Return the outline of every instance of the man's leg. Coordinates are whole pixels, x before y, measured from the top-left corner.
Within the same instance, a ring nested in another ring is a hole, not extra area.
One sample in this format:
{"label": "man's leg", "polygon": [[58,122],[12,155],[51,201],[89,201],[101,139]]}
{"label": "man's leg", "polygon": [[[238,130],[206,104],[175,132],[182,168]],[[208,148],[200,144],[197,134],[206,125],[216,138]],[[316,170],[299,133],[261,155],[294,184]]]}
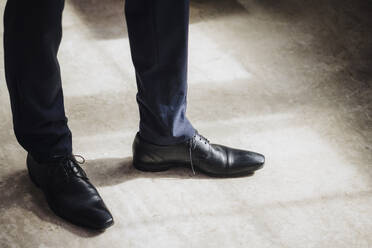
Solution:
{"label": "man's leg", "polygon": [[48,160],[57,155],[67,155],[72,152],[71,133],[67,125],[64,108],[60,71],[57,56],[62,34],[61,19],[64,6],[64,0],[39,0],[35,1],[23,0],[8,0],[4,15],[4,51],[6,80],[9,91],[13,116],[14,131],[18,141],[38,161]]}
{"label": "man's leg", "polygon": [[197,133],[185,116],[186,108],[187,76],[187,54],[189,14],[189,0],[126,0],[126,14],[132,57],[136,71],[138,90],[137,99],[140,111],[140,130],[133,143],[133,165],[138,169],[146,171],[162,171],[181,164],[190,166],[195,173],[196,169],[212,176],[224,177],[248,175],[263,167],[265,159],[263,155],[256,153],[227,147],[215,144],[210,144],[208,140],[201,135]]}
{"label": "man's leg", "polygon": [[72,154],[71,133],[67,125],[67,120],[65,116],[60,71],[57,56],[62,34],[61,22],[64,0],[8,0],[4,16],[4,38],[6,79],[10,95],[15,134],[20,144],[28,151],[27,166],[31,180],[42,190],[51,209],[59,216],[75,224],[95,229],[105,229],[113,224],[113,218],[96,189],[88,179],[85,173]]}
{"label": "man's leg", "polygon": [[140,114],[140,134],[143,139],[159,145],[168,145],[182,142],[191,138],[196,132],[186,117],[187,75],[188,34],[189,16],[189,0],[126,0],[125,10],[133,63],[135,67],[138,89],[137,98]]}

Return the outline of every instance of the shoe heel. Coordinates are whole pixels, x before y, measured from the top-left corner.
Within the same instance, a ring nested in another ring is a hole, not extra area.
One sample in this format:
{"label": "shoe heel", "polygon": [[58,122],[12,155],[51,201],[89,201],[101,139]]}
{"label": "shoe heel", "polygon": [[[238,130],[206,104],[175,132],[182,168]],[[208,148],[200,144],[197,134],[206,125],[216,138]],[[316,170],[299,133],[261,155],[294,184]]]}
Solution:
{"label": "shoe heel", "polygon": [[133,161],[133,167],[141,171],[148,172],[160,172],[165,171],[171,168],[171,166],[167,164],[154,164],[144,163]]}

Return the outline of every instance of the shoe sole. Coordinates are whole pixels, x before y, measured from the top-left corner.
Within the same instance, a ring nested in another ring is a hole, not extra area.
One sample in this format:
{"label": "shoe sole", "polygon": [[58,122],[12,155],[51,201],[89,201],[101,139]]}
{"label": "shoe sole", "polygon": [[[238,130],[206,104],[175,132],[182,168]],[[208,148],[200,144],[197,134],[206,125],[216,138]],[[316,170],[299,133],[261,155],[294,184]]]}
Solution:
{"label": "shoe sole", "polygon": [[[152,164],[140,163],[133,161],[133,166],[138,170],[145,172],[163,172],[168,170],[172,168],[181,167],[190,168],[190,164],[158,164],[154,165]],[[262,168],[263,168],[264,164],[260,164],[255,167],[254,167],[249,170],[241,172],[230,174],[219,174],[207,172],[197,167],[195,167],[195,171],[198,171],[208,176],[218,178],[240,177],[247,176],[254,174],[254,172]]]}
{"label": "shoe sole", "polygon": [[[58,212],[55,207],[54,204],[51,204],[51,201],[48,200],[48,197],[46,197],[46,200],[50,209],[51,209],[54,214],[67,221],[75,225],[93,230],[98,231],[103,231],[113,225],[114,223],[113,219],[110,220],[106,222],[103,226],[99,227],[88,226],[71,219]],[[31,181],[35,186],[41,190],[41,188],[40,186],[35,179],[30,171],[31,170],[28,170],[28,174]]]}

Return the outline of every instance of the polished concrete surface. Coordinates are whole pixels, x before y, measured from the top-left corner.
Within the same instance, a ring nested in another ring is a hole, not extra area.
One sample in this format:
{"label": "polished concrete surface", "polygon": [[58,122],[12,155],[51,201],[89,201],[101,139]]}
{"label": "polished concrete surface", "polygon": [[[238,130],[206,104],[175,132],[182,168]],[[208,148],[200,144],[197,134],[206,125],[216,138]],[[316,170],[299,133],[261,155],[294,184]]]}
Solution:
{"label": "polished concrete surface", "polygon": [[[64,36],[59,56],[63,75],[66,109],[73,135],[74,153],[83,155],[87,160],[83,167],[97,186],[115,218],[116,225],[102,233],[92,232],[69,224],[52,214],[39,191],[30,183],[25,166],[25,154],[13,136],[8,94],[5,85],[2,59],[0,68],[0,247],[245,247],[372,247],[372,17],[372,5],[365,1],[330,0],[326,1],[264,0],[191,0],[191,7],[188,116],[199,131],[214,142],[259,151],[267,155],[266,167],[251,177],[228,179],[212,179],[199,174],[194,177],[189,169],[176,169],[168,172],[151,174],[136,171],[131,165],[131,143],[138,126],[138,112],[135,100],[136,86],[125,25],[122,0],[67,0],[64,15]],[[4,10],[5,1],[0,1],[0,13]]]}

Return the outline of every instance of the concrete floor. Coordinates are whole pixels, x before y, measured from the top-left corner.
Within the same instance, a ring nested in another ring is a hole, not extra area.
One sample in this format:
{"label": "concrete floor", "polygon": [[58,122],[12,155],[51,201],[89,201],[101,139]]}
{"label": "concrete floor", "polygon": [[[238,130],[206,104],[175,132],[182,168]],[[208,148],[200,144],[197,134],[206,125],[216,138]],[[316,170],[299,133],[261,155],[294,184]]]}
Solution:
{"label": "concrete floor", "polygon": [[[88,160],[84,167],[112,211],[117,224],[103,233],[91,232],[71,225],[52,214],[38,189],[33,186],[26,174],[25,153],[16,142],[13,135],[8,93],[5,86],[2,58],[0,64],[0,247],[255,247],[372,247],[372,31],[372,4],[362,0],[297,1],[293,0],[191,0],[191,7],[188,116],[199,131],[214,142],[259,151],[267,155],[266,167],[251,177],[230,179],[211,179],[201,175],[192,176],[191,170],[179,169],[163,173],[149,174],[133,170],[131,163],[131,143],[138,126],[138,112],[135,100],[136,86],[125,25],[122,0],[67,0],[64,15],[64,37],[59,56],[63,75],[66,109],[73,135],[75,153],[83,155]],[[5,1],[0,1],[0,13],[4,10]]]}

